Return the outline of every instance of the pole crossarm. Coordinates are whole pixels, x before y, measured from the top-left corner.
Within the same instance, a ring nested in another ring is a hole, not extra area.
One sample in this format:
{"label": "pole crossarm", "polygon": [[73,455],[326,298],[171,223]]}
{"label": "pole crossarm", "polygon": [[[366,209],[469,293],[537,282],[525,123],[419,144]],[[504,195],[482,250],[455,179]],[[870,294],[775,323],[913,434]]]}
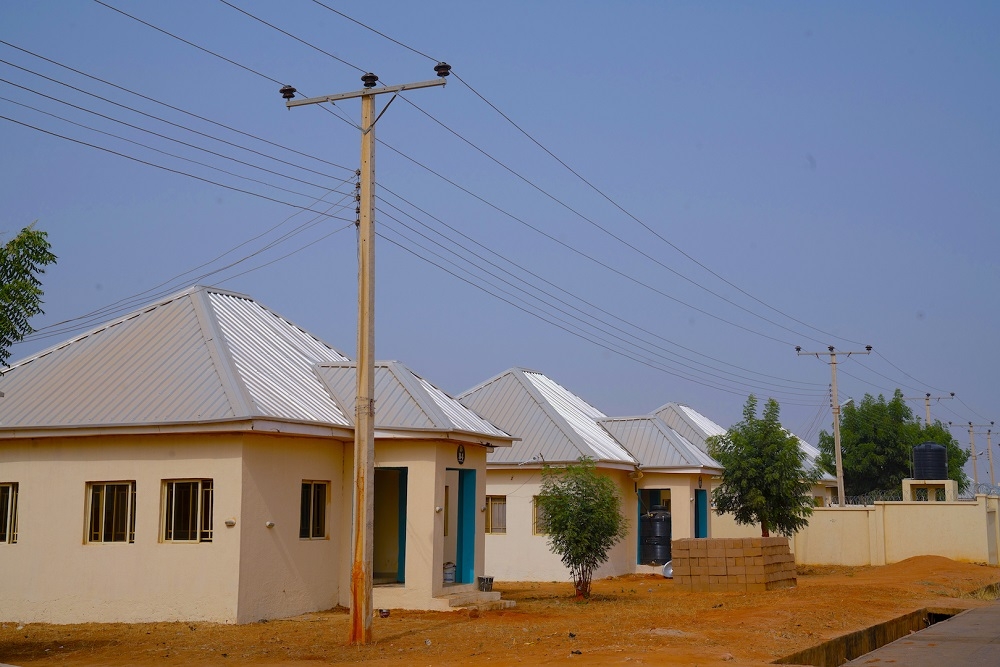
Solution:
{"label": "pole crossarm", "polygon": [[904,400],[923,400],[925,404],[925,426],[929,427],[931,422],[930,411],[930,403],[933,399],[938,401],[955,398],[955,392],[950,392],[950,396],[932,396],[929,392],[921,397],[904,397]]}
{"label": "pole crossarm", "polygon": [[[970,450],[972,461],[974,484],[978,487],[978,472],[977,453],[975,443],[975,428],[987,428],[986,434],[988,443],[987,452],[990,466],[991,484],[995,482],[993,466],[991,444],[991,432],[994,422],[992,421],[988,424],[974,424],[971,420],[967,424],[970,441]],[[954,424],[950,420],[947,425],[951,428]]]}
{"label": "pole crossarm", "polygon": [[831,344],[825,352],[803,352],[801,346],[795,346],[796,353],[800,356],[814,356],[818,359],[822,355],[827,355],[830,359],[829,363],[832,377],[831,386],[835,457],[838,495],[838,504],[842,506],[845,504],[845,494],[841,446],[840,425],[840,407],[838,398],[836,369],[837,361],[837,354],[848,356],[856,354],[871,354],[872,345],[867,345],[865,351],[844,351],[838,352]]}
{"label": "pole crossarm", "polygon": [[356,91],[317,97],[287,100],[286,104],[287,108],[327,102],[333,103],[343,100],[388,93],[393,93],[436,86],[443,86],[447,83],[445,79],[440,78],[434,80],[374,88],[367,88]]}

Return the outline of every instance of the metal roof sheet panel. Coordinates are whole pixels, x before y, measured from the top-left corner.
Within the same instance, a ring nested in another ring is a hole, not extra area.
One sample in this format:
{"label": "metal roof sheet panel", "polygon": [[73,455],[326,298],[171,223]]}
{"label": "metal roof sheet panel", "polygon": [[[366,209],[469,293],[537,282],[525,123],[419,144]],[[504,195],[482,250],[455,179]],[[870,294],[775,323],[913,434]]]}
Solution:
{"label": "metal roof sheet panel", "polygon": [[188,298],[172,298],[109,323],[16,363],[4,375],[0,384],[6,396],[0,403],[0,427],[105,425],[223,419],[235,416],[212,356],[209,342],[204,337],[193,303]]}
{"label": "metal roof sheet panel", "polygon": [[524,463],[533,461],[568,462],[587,456],[599,461],[622,463],[634,463],[633,457],[602,428],[595,421],[605,417],[604,413],[542,374],[535,371],[513,368],[459,395],[460,401],[512,435],[522,439],[509,449],[494,452],[487,457],[490,463]]}
{"label": "metal roof sheet panel", "polygon": [[192,423],[225,419],[267,417],[341,425],[348,423],[312,369],[316,362],[347,359],[333,348],[245,296],[196,285],[16,363],[0,379],[0,391],[7,393],[0,405],[0,427],[68,427],[90,425],[130,425],[160,423]]}
{"label": "metal roof sheet panel", "polygon": [[[375,424],[377,428],[393,428],[453,432],[458,431],[478,434],[489,437],[508,439],[509,435],[398,362],[389,361],[375,363]],[[353,361],[320,365],[317,370],[347,414],[353,415],[356,401],[356,365]]]}
{"label": "metal roof sheet panel", "polygon": [[265,416],[348,425],[349,421],[333,401],[313,367],[316,363],[346,361],[347,357],[295,325],[249,298],[233,294],[212,291],[208,293],[211,306],[225,340],[228,352],[253,403],[255,416]]}
{"label": "metal roof sheet panel", "polygon": [[721,470],[721,465],[655,416],[639,416],[641,417],[609,418],[598,422],[633,454],[643,468],[711,468]]}

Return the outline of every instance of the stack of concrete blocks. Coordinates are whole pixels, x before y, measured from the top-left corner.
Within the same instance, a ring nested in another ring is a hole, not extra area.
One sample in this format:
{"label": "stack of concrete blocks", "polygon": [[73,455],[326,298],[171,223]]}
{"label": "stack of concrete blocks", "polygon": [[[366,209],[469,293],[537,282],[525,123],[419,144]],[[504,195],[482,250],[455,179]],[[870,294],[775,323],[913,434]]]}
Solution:
{"label": "stack of concrete blocks", "polygon": [[771,590],[796,586],[796,574],[794,558],[790,551],[788,539],[782,537],[752,538],[692,538],[680,539],[672,541],[673,575],[675,585],[694,591],[738,591],[742,592]]}

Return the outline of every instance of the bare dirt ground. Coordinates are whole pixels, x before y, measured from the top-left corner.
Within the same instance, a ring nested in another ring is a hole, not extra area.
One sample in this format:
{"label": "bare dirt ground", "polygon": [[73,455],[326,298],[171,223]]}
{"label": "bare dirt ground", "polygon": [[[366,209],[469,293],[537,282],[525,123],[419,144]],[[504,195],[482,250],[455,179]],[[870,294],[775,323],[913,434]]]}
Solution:
{"label": "bare dirt ground", "polygon": [[0,662],[21,666],[75,665],[245,665],[281,667],[364,663],[374,665],[461,665],[475,662],[502,666],[570,663],[643,665],[758,666],[827,640],[924,607],[967,608],[991,603],[969,593],[1000,580],[1000,569],[934,557],[921,557],[879,568],[800,568],[797,588],[757,593],[690,593],[674,587],[672,581],[656,576],[629,576],[596,581],[590,602],[575,602],[571,583],[498,583],[494,588],[517,602],[516,608],[500,611],[413,612],[393,610],[388,618],[374,618],[374,644],[362,647],[347,646],[348,614],[343,608],[289,619],[237,626],[208,623],[102,624],[60,625],[4,623],[0,629]]}

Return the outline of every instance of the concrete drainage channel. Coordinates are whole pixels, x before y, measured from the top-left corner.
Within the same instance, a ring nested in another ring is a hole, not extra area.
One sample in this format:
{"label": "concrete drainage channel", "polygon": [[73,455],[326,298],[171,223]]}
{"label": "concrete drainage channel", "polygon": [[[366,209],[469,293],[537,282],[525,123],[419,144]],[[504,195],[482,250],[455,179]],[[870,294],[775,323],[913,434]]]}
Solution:
{"label": "concrete drainage channel", "polygon": [[948,619],[964,610],[960,609],[928,607],[882,623],[829,640],[823,643],[777,660],[772,664],[799,665],[808,665],[818,667],[837,667],[909,634],[926,628],[938,622]]}

